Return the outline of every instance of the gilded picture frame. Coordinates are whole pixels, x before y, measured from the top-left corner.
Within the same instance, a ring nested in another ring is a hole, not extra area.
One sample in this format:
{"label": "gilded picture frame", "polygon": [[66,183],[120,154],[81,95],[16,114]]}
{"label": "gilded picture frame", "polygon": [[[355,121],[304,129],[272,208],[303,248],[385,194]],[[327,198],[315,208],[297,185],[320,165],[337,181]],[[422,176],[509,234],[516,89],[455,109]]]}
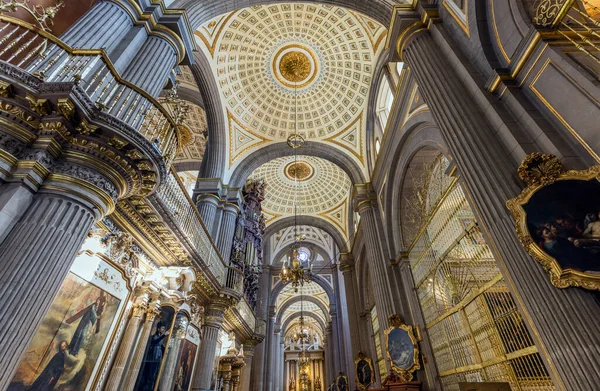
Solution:
{"label": "gilded picture frame", "polygon": [[390,327],[385,330],[386,340],[386,356],[390,363],[392,369],[398,373],[403,382],[410,382],[413,378],[413,373],[420,369],[418,341],[414,334],[412,326],[404,324],[399,316],[394,314],[389,316],[389,321]]}
{"label": "gilded picture frame", "polygon": [[[597,246],[591,247],[588,242],[595,244],[596,239],[590,239],[586,232],[591,223],[586,215],[583,221],[581,210],[590,209],[589,217],[600,229],[600,201],[596,203],[596,194],[600,195],[600,164],[584,170],[564,170],[561,162],[557,157],[537,152],[527,156],[518,169],[519,176],[527,183],[527,187],[516,197],[507,201],[506,205],[515,221],[516,234],[526,251],[549,272],[551,283],[557,288],[579,287],[591,290],[600,290],[600,268],[593,266],[600,258],[600,238]],[[558,230],[566,226],[572,228],[576,233],[563,234]],[[556,205],[564,205],[560,220],[556,217],[558,214]],[[549,195],[570,200],[570,204],[564,200],[556,200]],[[548,222],[543,222],[539,215],[548,217]],[[583,190],[577,191],[579,189],[590,189],[582,195]],[[548,200],[552,200],[552,205],[548,206]],[[590,270],[586,269],[587,265],[592,265]],[[566,218],[573,221],[563,222]]]}
{"label": "gilded picture frame", "polygon": [[[357,387],[361,390],[366,390],[374,383],[375,379],[375,374],[373,364],[371,359],[365,356],[363,352],[359,352],[358,357],[355,361],[355,369],[356,383]],[[369,375],[365,374],[365,368],[367,368],[370,373]]]}
{"label": "gilded picture frame", "polygon": [[[339,374],[341,375],[338,375],[335,381],[335,385],[337,390],[340,391],[349,391],[349,386],[348,377],[345,375]],[[341,381],[343,380],[344,382]]]}

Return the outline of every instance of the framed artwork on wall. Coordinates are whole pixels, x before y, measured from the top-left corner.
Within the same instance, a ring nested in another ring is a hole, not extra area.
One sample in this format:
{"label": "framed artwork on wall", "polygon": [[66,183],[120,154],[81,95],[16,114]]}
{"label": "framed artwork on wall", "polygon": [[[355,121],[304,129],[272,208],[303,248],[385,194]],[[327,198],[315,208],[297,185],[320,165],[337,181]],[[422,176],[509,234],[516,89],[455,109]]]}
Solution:
{"label": "framed artwork on wall", "polygon": [[58,294],[51,305],[21,359],[19,366],[8,388],[10,391],[33,390],[82,391],[90,389],[100,368],[129,293],[127,281],[119,270],[105,257],[89,252],[83,252],[78,256],[62,284]]}
{"label": "framed artwork on wall", "polygon": [[359,352],[358,357],[355,361],[355,370],[357,386],[358,386],[360,390],[366,390],[374,383],[375,377],[373,364],[371,359],[365,356],[363,352]]}
{"label": "framed artwork on wall", "polygon": [[528,186],[516,197],[508,201],[507,205],[515,221],[517,235],[527,252],[549,272],[552,284],[561,289],[572,286],[595,290],[600,289],[600,166],[594,166],[586,170],[564,170],[561,161],[553,155],[534,153],[527,156],[519,168],[518,173]]}
{"label": "framed artwork on wall", "polygon": [[398,315],[393,314],[389,316],[389,320],[390,328],[385,330],[386,340],[386,354],[391,366],[398,374],[404,382],[408,382],[412,380],[414,371],[420,369],[418,341],[415,337],[411,326],[404,324]]}

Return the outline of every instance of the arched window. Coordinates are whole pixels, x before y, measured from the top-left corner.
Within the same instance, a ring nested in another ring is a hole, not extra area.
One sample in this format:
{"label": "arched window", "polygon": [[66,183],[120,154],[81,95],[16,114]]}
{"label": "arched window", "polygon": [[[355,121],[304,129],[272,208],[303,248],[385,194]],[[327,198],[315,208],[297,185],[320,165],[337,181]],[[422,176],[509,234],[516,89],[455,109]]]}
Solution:
{"label": "arched window", "polygon": [[[409,252],[408,257],[417,295],[419,300],[438,369],[443,389],[455,389],[458,382],[473,379],[480,381],[508,382],[514,390],[528,387],[534,378],[538,390],[553,390],[554,386],[505,282],[495,258],[482,233],[462,187],[457,179],[448,175],[450,161],[434,148],[426,147],[416,153],[405,176],[410,179],[402,190],[402,237]],[[513,360],[508,356],[519,357]]]}
{"label": "arched window", "polygon": [[381,144],[379,138],[377,138],[375,144],[376,155],[377,153],[378,155],[380,150]]}
{"label": "arched window", "polygon": [[394,98],[390,85],[387,79],[388,78],[384,78],[380,86],[378,95],[376,112],[382,132],[384,132],[388,121],[389,116],[392,106]]}

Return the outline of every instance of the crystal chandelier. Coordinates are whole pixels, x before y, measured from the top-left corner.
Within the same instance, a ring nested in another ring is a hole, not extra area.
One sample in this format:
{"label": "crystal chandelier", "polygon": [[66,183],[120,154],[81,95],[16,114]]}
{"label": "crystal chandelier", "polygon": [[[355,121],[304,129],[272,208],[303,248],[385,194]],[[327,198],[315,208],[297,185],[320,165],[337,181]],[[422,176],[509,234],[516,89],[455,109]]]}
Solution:
{"label": "crystal chandelier", "polygon": [[[295,242],[291,249],[291,258],[288,256],[284,262],[283,267],[280,273],[280,279],[285,284],[291,283],[295,293],[298,292],[298,287],[303,286],[306,282],[310,282],[312,275],[312,261],[306,268],[299,252],[301,242],[306,238],[297,232],[298,228],[297,221],[297,169],[294,172],[294,224]],[[296,133],[297,126],[294,126],[294,133],[288,137],[287,142],[288,146],[294,150],[294,166],[297,168],[297,149],[304,145],[304,140],[302,136]],[[297,102],[294,109],[296,110],[295,119],[297,119]],[[297,93],[295,88],[295,97],[297,101]]]}
{"label": "crystal chandelier", "polygon": [[304,317],[300,315],[300,319],[299,326],[297,327],[292,339],[294,343],[301,343],[303,344],[308,341],[308,331],[305,327],[304,322]]}

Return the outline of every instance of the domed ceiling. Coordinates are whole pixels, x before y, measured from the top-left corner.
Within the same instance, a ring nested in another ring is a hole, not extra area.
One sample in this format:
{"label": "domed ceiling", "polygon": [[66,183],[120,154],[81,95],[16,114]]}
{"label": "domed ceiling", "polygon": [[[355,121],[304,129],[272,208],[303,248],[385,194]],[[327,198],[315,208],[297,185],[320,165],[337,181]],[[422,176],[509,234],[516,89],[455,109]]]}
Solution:
{"label": "domed ceiling", "polygon": [[346,237],[348,236],[348,202],[351,186],[351,181],[347,174],[335,164],[321,158],[300,155],[296,157],[292,156],[273,159],[259,167],[249,176],[249,180],[264,180],[266,184],[265,189],[265,200],[261,203],[267,226],[284,217],[294,216],[294,199],[296,199],[296,206],[298,215],[308,215],[322,218],[328,221]]}
{"label": "domed ceiling", "polygon": [[197,42],[210,58],[220,91],[229,128],[229,168],[235,166],[249,153],[269,143],[285,141],[295,130],[307,140],[325,142],[342,151],[358,162],[360,167],[365,167],[365,109],[367,105],[374,65],[385,41],[386,29],[374,20],[347,9],[328,5],[295,3],[250,7],[208,21],[196,31]]}

